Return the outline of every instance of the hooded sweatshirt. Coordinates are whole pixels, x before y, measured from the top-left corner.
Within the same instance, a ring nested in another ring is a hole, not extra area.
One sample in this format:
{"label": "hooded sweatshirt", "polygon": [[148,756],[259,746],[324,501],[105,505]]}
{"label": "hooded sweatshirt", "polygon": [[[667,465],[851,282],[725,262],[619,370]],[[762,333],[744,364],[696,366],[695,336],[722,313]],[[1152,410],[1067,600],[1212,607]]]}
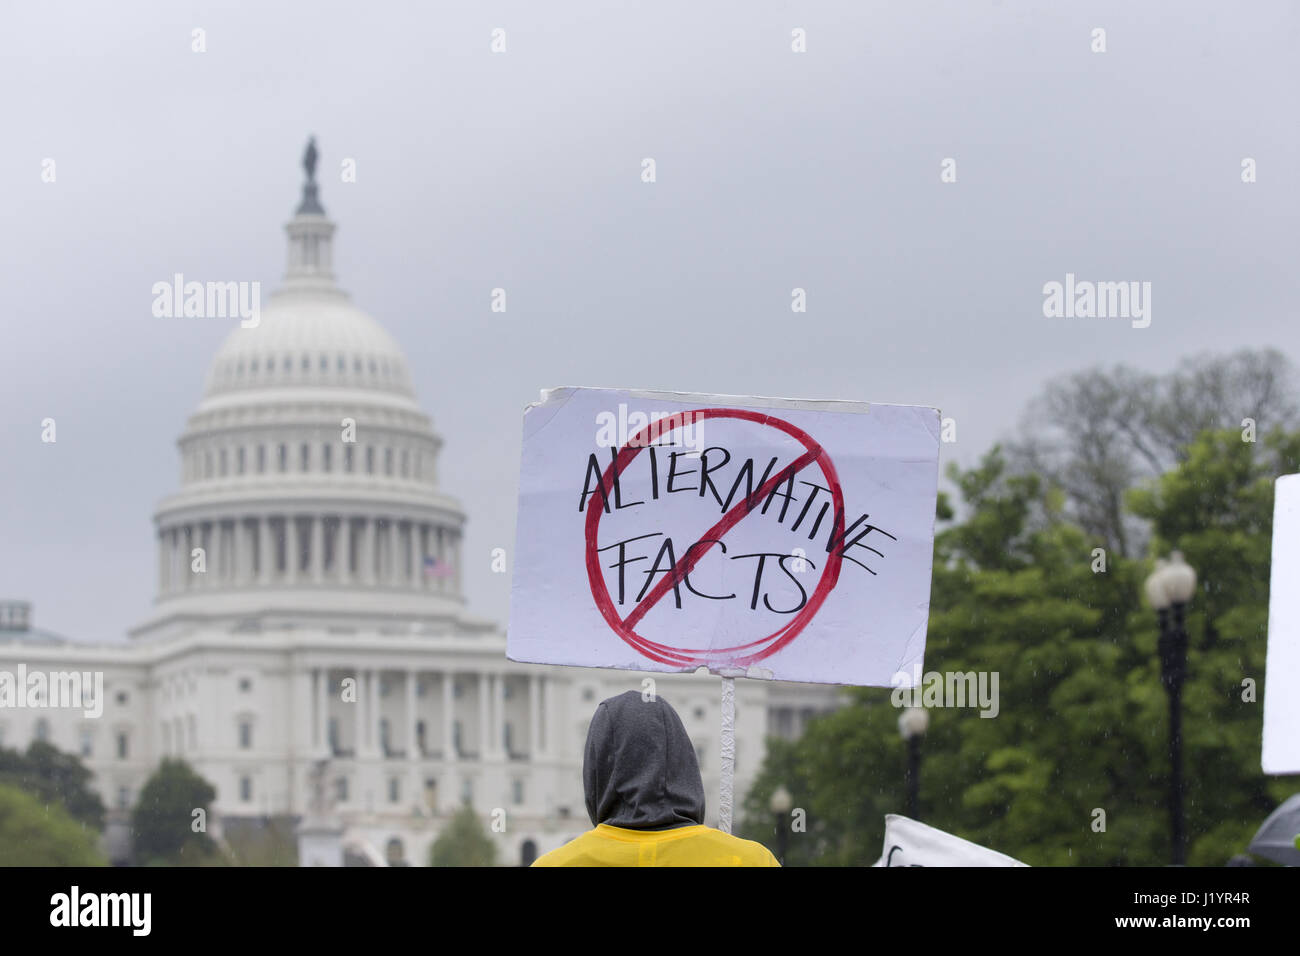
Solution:
{"label": "hooded sweatshirt", "polygon": [[677,712],[659,695],[647,700],[635,690],[601,702],[589,726],[584,756],[583,775],[586,809],[595,828],[534,862],[532,866],[778,866],[771,853],[759,843],[743,840],[704,825],[705,795],[695,750]]}

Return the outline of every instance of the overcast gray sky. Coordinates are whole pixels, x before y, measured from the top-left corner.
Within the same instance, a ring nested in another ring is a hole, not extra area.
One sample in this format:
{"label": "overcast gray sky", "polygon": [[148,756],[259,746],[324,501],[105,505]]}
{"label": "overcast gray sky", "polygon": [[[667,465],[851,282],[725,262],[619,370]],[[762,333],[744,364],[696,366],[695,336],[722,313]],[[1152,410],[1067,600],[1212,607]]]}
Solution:
{"label": "overcast gray sky", "polygon": [[[0,597],[34,600],[36,624],[80,640],[117,640],[146,614],[155,592],[152,508],[179,485],[175,440],[200,397],[207,366],[231,322],[153,318],[151,285],[174,274],[277,284],[284,270],[284,225],[299,197],[303,143],[315,133],[321,153],[321,201],[339,226],[334,259],[340,282],[405,348],[420,400],[445,440],[441,477],[469,512],[466,577],[472,608],[506,623],[509,578],[489,571],[491,548],[512,548],[521,412],[545,385],[584,384],[936,405],[959,427],[943,458],[968,463],[1015,427],[1027,403],[1049,379],[1102,362],[1162,371],[1190,353],[1276,346],[1298,363],[1300,6],[1290,2],[902,2],[193,3],[7,3],[0,17],[0,258],[5,296],[0,354]],[[1151,326],[1139,330],[1123,319],[1044,319],[1042,286],[1070,272],[1082,279],[1151,281]],[[508,312],[490,312],[490,289],[507,289]],[[39,441],[44,417],[57,419],[57,445]],[[792,288],[807,289],[807,314],[791,313]],[[357,182],[339,182],[342,159],[356,159]],[[657,161],[657,183],[641,182],[642,158]],[[1258,182],[1241,183],[1244,157],[1256,159]],[[957,182],[939,181],[944,158],[956,159]],[[492,29],[505,30],[506,53],[490,52]],[[791,52],[793,29],[806,30],[807,53]],[[191,52],[193,28],[206,30],[206,53]],[[55,159],[56,182],[41,182],[42,160]],[[1106,52],[1092,53],[1096,27],[1105,29]]]}

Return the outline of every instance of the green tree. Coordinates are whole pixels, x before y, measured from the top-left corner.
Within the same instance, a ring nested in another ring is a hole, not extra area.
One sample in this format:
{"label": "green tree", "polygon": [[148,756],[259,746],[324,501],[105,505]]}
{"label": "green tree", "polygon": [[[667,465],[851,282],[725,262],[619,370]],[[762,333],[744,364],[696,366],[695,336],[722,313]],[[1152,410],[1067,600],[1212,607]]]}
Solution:
{"label": "green tree", "polygon": [[495,866],[497,862],[497,846],[467,801],[452,817],[439,834],[431,848],[430,865],[437,867],[468,866]]}
{"label": "green tree", "polygon": [[[217,848],[205,831],[208,812],[217,792],[210,783],[193,771],[185,761],[175,758],[166,758],[146,782],[140,794],[131,819],[133,850],[137,864],[154,865],[200,865],[212,862]],[[196,810],[201,810],[205,829],[195,832]]]}
{"label": "green tree", "polygon": [[[937,534],[926,671],[998,673],[1000,705],[997,718],[982,718],[976,709],[934,709],[924,742],[919,815],[924,821],[1035,865],[1160,865],[1169,861],[1166,702],[1159,680],[1154,612],[1139,603],[1140,586],[1152,563],[1123,559],[1104,538],[1090,536],[1067,519],[1062,492],[1037,476],[1012,473],[996,448],[974,470],[949,472],[964,502],[965,519]],[[1276,435],[1252,445],[1237,431],[1203,435],[1186,450],[1183,462],[1131,499],[1134,516],[1151,524],[1156,549],[1179,546],[1202,572],[1202,587],[1193,604],[1190,673],[1184,696],[1190,863],[1219,864],[1243,849],[1249,835],[1296,781],[1266,781],[1259,772],[1260,705],[1242,701],[1242,680],[1252,676],[1262,688],[1273,477],[1297,469],[1300,435]],[[777,785],[785,784],[807,816],[807,833],[791,833],[788,863],[868,864],[881,855],[884,813],[903,811],[904,750],[889,689],[859,689],[846,708],[813,721],[797,745],[775,745],[745,803],[747,835],[770,842],[774,826],[766,802]],[[952,512],[941,498],[940,520]]]}
{"label": "green tree", "polygon": [[13,785],[3,784],[0,788],[0,866],[103,866],[105,861],[96,849],[97,832],[69,815],[59,803],[45,801]]}
{"label": "green tree", "polygon": [[45,741],[32,741],[25,753],[0,748],[0,785],[11,785],[35,796],[43,803],[57,802],[65,808],[71,817],[98,831],[104,828],[105,809],[100,797],[90,786],[93,775],[75,755],[62,752]]}
{"label": "green tree", "polygon": [[[1216,865],[1243,849],[1263,818],[1300,785],[1300,777],[1265,777],[1260,765],[1274,487],[1277,476],[1300,471],[1300,433],[1274,432],[1258,442],[1244,441],[1241,428],[1204,433],[1187,448],[1184,462],[1150,486],[1130,493],[1130,508],[1153,527],[1153,549],[1161,553],[1178,548],[1198,573],[1198,589],[1188,609],[1188,679],[1184,691],[1183,731],[1188,784],[1187,819],[1190,865]],[[1162,691],[1143,696],[1143,718],[1160,736],[1168,732]],[[1155,628],[1148,623],[1137,634],[1154,657]]]}

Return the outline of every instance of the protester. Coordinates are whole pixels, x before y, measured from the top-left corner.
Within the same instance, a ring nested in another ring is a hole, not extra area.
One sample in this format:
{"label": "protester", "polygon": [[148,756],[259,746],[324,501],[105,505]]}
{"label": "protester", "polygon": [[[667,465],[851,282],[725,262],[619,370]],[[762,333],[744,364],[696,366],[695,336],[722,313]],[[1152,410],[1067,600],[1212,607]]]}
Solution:
{"label": "protester", "polygon": [[773,854],[759,843],[744,840],[703,825],[705,806],[704,788],[694,747],[676,711],[661,697],[631,691],[600,702],[590,724],[585,747],[583,777],[587,813],[595,828],[533,862],[535,866],[780,866]]}

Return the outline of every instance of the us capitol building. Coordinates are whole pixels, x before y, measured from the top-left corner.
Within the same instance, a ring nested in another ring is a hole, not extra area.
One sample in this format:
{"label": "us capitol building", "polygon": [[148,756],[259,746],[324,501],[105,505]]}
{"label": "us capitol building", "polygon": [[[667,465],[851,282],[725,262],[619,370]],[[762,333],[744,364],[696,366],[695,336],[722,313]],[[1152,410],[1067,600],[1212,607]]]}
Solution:
{"label": "us capitol building", "polygon": [[[311,146],[302,200],[288,226],[288,268],[281,288],[264,303],[256,326],[235,327],[211,363],[203,396],[179,439],[181,487],[156,508],[157,593],[152,614],[118,643],[76,643],[38,629],[29,605],[12,601],[0,606],[0,670],[103,672],[103,715],[88,718],[81,708],[0,709],[0,746],[22,749],[37,738],[82,758],[111,814],[104,845],[112,858],[123,859],[125,820],[143,784],[164,757],[181,757],[216,788],[208,833],[289,817],[298,824],[301,865],[428,863],[431,844],[455,810],[468,800],[498,845],[500,862],[522,864],[589,829],[580,775],[587,724],[599,700],[640,686],[645,673],[511,663],[500,627],[469,612],[462,589],[464,511],[439,484],[440,437],[417,401],[399,345],[334,282],[332,248],[335,226],[320,205]],[[811,714],[837,706],[839,688],[743,680],[736,687],[736,812],[762,761],[764,735],[796,737]],[[679,712],[700,754],[711,824],[716,826],[720,705],[717,677],[655,674],[656,688]],[[194,549],[202,549],[203,571],[195,572]]]}

